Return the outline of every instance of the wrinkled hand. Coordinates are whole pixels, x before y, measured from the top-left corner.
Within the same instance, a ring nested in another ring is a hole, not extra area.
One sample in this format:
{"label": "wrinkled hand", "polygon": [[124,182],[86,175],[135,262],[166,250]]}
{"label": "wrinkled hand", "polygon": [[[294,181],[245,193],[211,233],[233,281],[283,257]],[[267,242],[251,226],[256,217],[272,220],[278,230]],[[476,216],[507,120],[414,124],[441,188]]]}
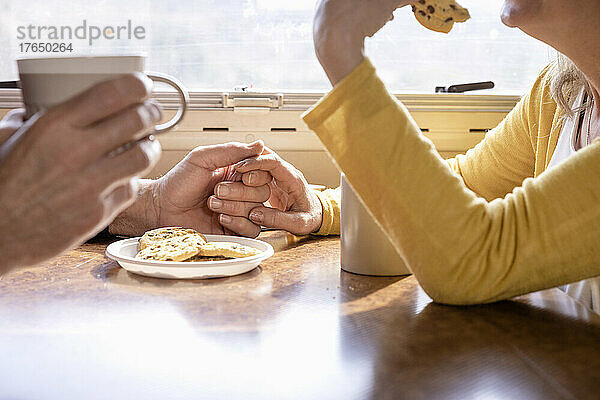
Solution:
{"label": "wrinkled hand", "polygon": [[[134,200],[137,178],[154,165],[160,154],[160,145],[151,139],[142,139],[161,116],[160,108],[147,101],[152,85],[148,78],[137,73],[99,84],[82,94],[43,113],[38,113],[19,127],[16,132],[9,134],[0,148],[0,238],[0,272],[16,266],[33,264],[54,256],[94,235]],[[11,114],[3,125],[16,127],[19,123],[16,114]],[[126,151],[109,155],[117,148],[137,140]]]}
{"label": "wrinkled hand", "polygon": [[417,2],[413,0],[320,0],[316,9],[313,28],[313,36],[316,54],[332,85],[336,85],[341,80],[364,60],[364,41],[366,37],[372,36],[378,31],[389,21],[393,19],[393,10]]}
{"label": "wrinkled hand", "polygon": [[[260,227],[249,221],[247,217],[250,210],[260,205],[269,198],[269,189],[266,184],[247,187],[242,182],[242,176],[234,170],[233,164],[245,159],[258,156],[264,149],[261,141],[250,144],[230,143],[221,145],[198,147],[191,152],[176,166],[163,177],[157,181],[154,195],[158,219],[156,226],[183,226],[195,229],[203,233],[222,234],[236,233],[241,235],[256,237],[260,231]],[[229,208],[229,203],[220,202],[213,192],[230,199],[246,199],[247,203],[238,209],[233,210]]]}
{"label": "wrinkled hand", "polygon": [[217,193],[218,198],[228,205],[228,210],[241,209],[249,211],[249,219],[256,224],[272,228],[285,230],[297,235],[309,234],[319,230],[322,222],[322,206],[316,194],[311,190],[302,173],[289,163],[281,159],[277,154],[266,148],[264,154],[259,157],[245,160],[235,165],[235,170],[242,174],[242,181],[248,188],[261,187],[266,184],[270,187],[269,203],[271,207],[246,202],[248,198],[241,197],[231,198],[230,196]]}

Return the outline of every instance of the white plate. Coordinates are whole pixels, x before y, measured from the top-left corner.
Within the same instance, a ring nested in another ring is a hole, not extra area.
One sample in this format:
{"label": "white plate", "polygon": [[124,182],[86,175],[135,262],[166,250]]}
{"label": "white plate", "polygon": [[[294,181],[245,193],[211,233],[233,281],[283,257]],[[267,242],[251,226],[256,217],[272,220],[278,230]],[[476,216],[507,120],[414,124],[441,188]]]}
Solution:
{"label": "white plate", "polygon": [[233,242],[260,250],[260,254],[250,257],[215,261],[193,262],[179,262],[147,260],[140,260],[134,258],[138,251],[138,245],[139,237],[121,240],[109,245],[106,250],[106,255],[111,259],[116,261],[125,269],[130,272],[141,275],[159,278],[174,279],[197,279],[227,277],[245,273],[254,269],[263,261],[274,254],[273,247],[269,244],[259,240],[240,237],[220,235],[205,235],[208,242]]}

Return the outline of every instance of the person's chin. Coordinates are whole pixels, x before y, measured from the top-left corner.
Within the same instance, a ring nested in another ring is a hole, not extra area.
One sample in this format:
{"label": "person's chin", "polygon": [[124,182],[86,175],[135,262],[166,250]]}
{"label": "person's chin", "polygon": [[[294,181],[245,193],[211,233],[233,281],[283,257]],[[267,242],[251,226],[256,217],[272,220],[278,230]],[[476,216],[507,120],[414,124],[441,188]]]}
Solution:
{"label": "person's chin", "polygon": [[519,13],[518,9],[509,1],[505,1],[501,11],[501,15],[500,16],[502,21],[506,26],[514,28],[514,27],[518,27]]}
{"label": "person's chin", "polygon": [[522,29],[533,24],[536,24],[544,13],[544,0],[504,0],[504,1],[501,13],[501,19],[504,24],[510,27],[517,27]]}

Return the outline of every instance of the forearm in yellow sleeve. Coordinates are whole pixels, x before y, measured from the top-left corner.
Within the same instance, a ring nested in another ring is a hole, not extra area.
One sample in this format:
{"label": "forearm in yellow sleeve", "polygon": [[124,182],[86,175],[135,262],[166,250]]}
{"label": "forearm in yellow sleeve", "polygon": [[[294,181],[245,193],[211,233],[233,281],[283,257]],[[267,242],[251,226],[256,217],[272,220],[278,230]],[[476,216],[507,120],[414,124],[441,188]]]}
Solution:
{"label": "forearm in yellow sleeve", "polygon": [[403,256],[426,292],[436,301],[451,304],[467,304],[491,302],[530,292],[600,275],[600,251],[597,246],[597,230],[600,225],[600,140],[576,153],[570,160],[534,179],[529,178],[505,197],[488,202],[474,194],[441,158],[430,141],[424,137],[404,106],[388,93],[369,60],[366,60],[303,117],[309,127],[315,131],[379,223],[383,226],[398,250]]}

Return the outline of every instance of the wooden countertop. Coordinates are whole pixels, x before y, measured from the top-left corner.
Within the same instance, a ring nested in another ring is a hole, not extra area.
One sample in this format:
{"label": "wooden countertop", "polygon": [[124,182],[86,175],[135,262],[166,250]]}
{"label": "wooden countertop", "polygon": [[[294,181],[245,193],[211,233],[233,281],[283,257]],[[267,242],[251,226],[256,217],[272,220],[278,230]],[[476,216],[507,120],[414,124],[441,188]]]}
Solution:
{"label": "wooden countertop", "polygon": [[257,269],[241,276],[223,279],[188,281],[162,280],[131,275],[103,255],[108,240],[96,240],[41,266],[14,271],[0,278],[0,399],[421,399],[574,399],[597,398],[600,391],[600,318],[555,289],[492,305],[469,307],[452,307],[433,304],[412,277],[374,278],[340,272],[338,238],[297,238],[281,232],[268,232],[260,237],[274,245],[277,253]]}

